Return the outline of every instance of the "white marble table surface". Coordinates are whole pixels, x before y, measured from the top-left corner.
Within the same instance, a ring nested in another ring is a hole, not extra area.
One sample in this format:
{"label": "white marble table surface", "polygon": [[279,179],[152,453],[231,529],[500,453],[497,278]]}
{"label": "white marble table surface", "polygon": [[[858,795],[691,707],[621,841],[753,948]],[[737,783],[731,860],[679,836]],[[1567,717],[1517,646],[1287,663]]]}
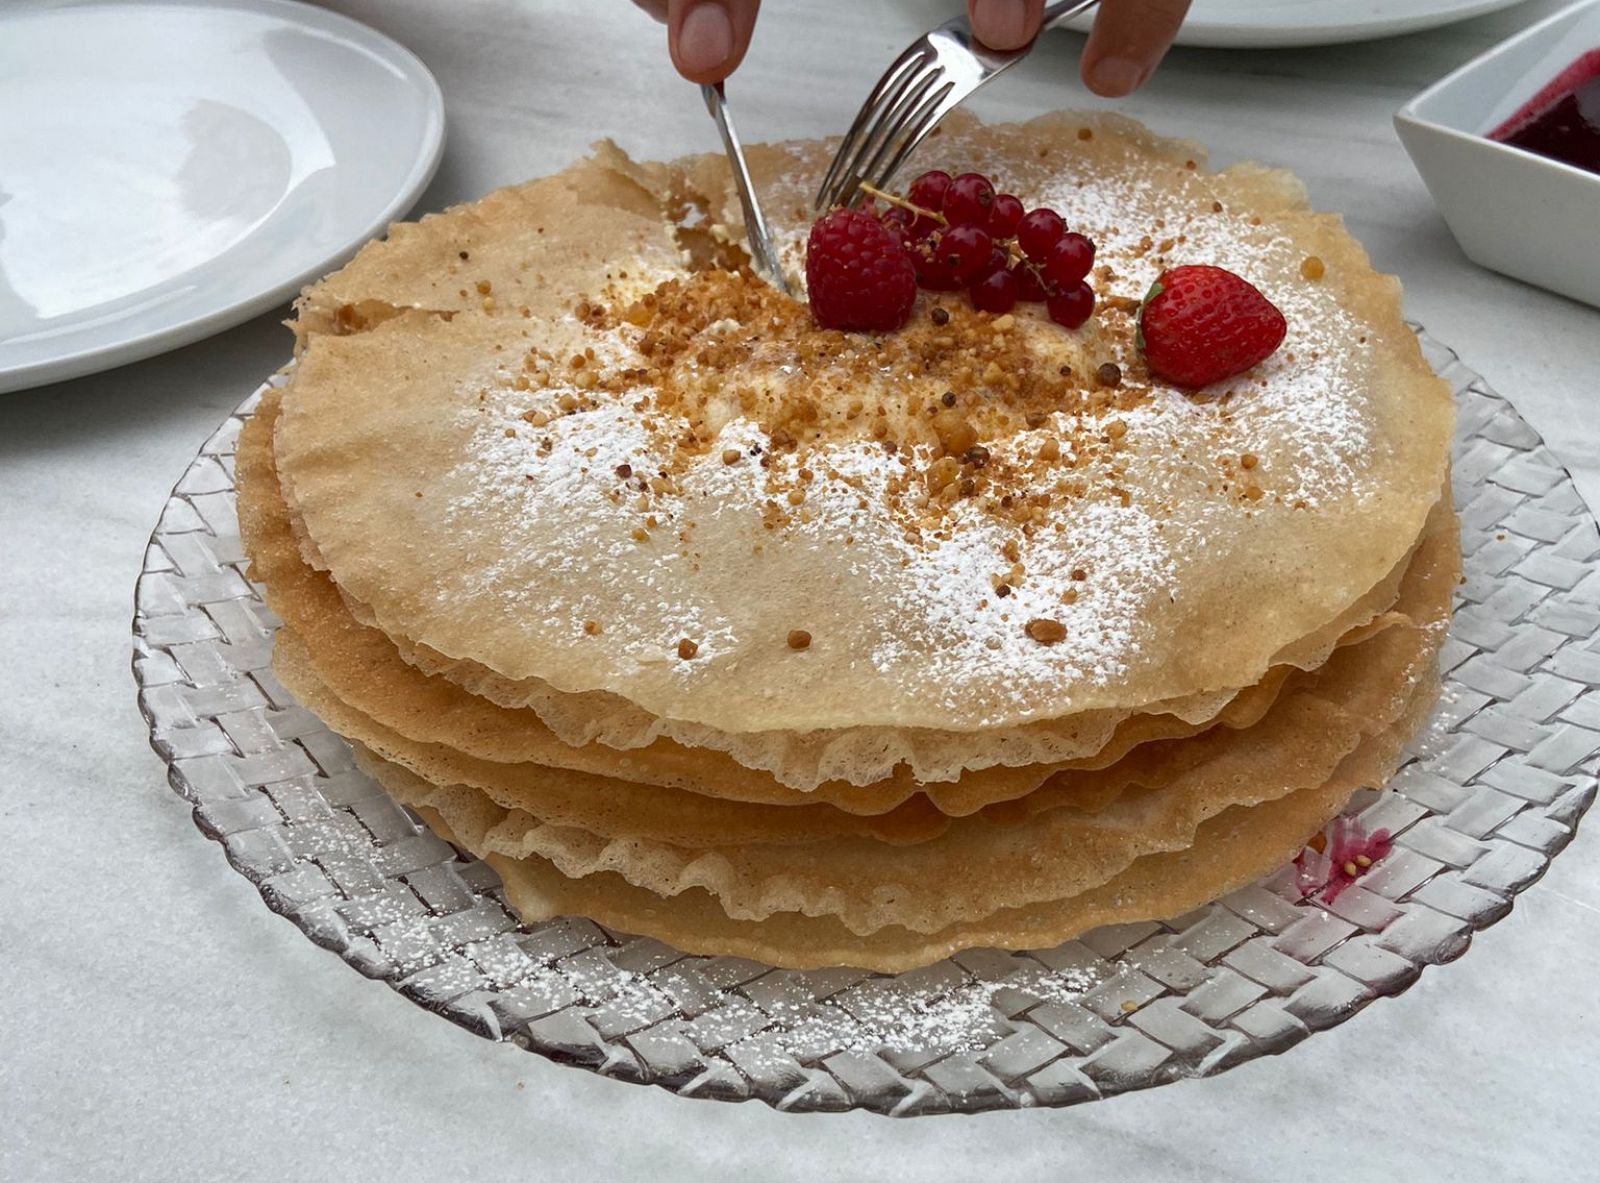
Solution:
{"label": "white marble table surface", "polygon": [[[356,973],[273,914],[196,829],[148,747],[129,672],[131,589],[148,533],[173,481],[220,419],[287,355],[287,334],[270,315],[201,344],[123,370],[0,399],[0,1180],[816,1178],[1533,1179],[1596,1177],[1600,1164],[1594,1083],[1600,1064],[1600,833],[1584,833],[1504,921],[1478,938],[1465,958],[1289,1053],[1224,1075],[1069,1110],[899,1121],[866,1116],[790,1116],[611,1082],[476,1038]],[[1119,106],[1162,130],[1206,141],[1220,161],[1249,156],[1293,167],[1320,207],[1344,212],[1380,267],[1404,277],[1409,311],[1517,403],[1600,505],[1600,313],[1477,269],[1460,255],[1391,132],[1390,115],[1413,92],[1554,5],[1536,4],[1441,31],[1376,44],[1290,52],[1177,51],[1146,91]],[[562,165],[602,134],[652,156],[711,148],[714,136],[694,90],[670,75],[658,32],[621,0],[340,0],[334,5],[393,34],[425,58],[444,87],[451,123],[446,161],[420,208],[429,210]],[[747,137],[835,132],[894,51],[950,3],[772,0],[733,96]],[[1093,103],[1074,82],[1077,37],[1060,33],[980,102],[991,117]]]}

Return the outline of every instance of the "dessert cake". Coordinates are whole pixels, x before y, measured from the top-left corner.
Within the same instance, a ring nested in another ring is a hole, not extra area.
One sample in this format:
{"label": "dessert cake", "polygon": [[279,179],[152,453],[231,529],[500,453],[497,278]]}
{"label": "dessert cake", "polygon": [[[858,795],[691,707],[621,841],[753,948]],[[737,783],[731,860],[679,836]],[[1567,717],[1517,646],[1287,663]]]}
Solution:
{"label": "dessert cake", "polygon": [[1292,176],[1248,165],[1210,172],[1199,150],[1113,116],[1057,115],[1010,127],[953,117],[918,159],[931,170],[908,191],[814,223],[808,201],[833,145],[812,141],[755,147],[750,160],[801,300],[785,297],[746,268],[737,206],[720,158],[636,163],[608,144],[563,172],[394,229],[299,301],[296,363],[239,441],[240,519],[254,574],[281,620],[273,667],[296,696],[354,744],[363,768],[453,841],[489,861],[525,919],[575,913],[696,952],[741,954],[792,967],[912,968],[966,947],[1052,945],[1101,923],[1178,915],[1287,861],[1363,786],[1382,783],[1429,711],[1460,553],[1446,490],[1452,405],[1400,317],[1398,284],[1376,273],[1336,218],[1311,212]]}

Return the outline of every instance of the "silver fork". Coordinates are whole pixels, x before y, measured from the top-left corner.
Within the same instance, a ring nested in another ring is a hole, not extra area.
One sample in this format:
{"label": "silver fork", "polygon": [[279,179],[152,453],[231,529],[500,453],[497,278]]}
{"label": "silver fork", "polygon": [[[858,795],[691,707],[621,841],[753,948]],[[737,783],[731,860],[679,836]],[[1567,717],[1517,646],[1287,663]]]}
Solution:
{"label": "silver fork", "polygon": [[[853,202],[863,181],[883,189],[910,153],[932,132],[941,120],[979,88],[1027,56],[1033,44],[1009,52],[990,49],[974,38],[968,19],[964,15],[940,25],[912,43],[888,69],[871,92],[845,136],[818,191],[815,204],[818,211]],[[1045,6],[1041,31],[1061,24],[1093,7],[1099,0],[1064,0]]]}

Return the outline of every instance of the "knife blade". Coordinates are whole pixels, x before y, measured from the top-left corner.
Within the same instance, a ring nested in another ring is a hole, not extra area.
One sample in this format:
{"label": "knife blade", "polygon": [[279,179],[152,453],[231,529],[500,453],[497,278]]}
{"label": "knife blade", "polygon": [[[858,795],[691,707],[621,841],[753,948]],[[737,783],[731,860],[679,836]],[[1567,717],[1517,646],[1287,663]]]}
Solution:
{"label": "knife blade", "polygon": [[738,135],[728,108],[724,84],[702,84],[702,93],[708,109],[718,128],[731,168],[743,212],[754,269],[786,295],[793,295],[779,263],[768,225],[760,207]]}

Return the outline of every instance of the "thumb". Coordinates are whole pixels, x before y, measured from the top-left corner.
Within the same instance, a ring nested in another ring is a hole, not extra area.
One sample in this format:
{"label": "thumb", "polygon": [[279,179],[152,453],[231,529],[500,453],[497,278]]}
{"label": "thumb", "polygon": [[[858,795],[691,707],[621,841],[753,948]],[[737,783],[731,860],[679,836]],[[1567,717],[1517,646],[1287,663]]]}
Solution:
{"label": "thumb", "polygon": [[719,83],[736,69],[748,49],[759,7],[759,0],[668,0],[669,47],[674,65],[686,79],[699,83]]}

